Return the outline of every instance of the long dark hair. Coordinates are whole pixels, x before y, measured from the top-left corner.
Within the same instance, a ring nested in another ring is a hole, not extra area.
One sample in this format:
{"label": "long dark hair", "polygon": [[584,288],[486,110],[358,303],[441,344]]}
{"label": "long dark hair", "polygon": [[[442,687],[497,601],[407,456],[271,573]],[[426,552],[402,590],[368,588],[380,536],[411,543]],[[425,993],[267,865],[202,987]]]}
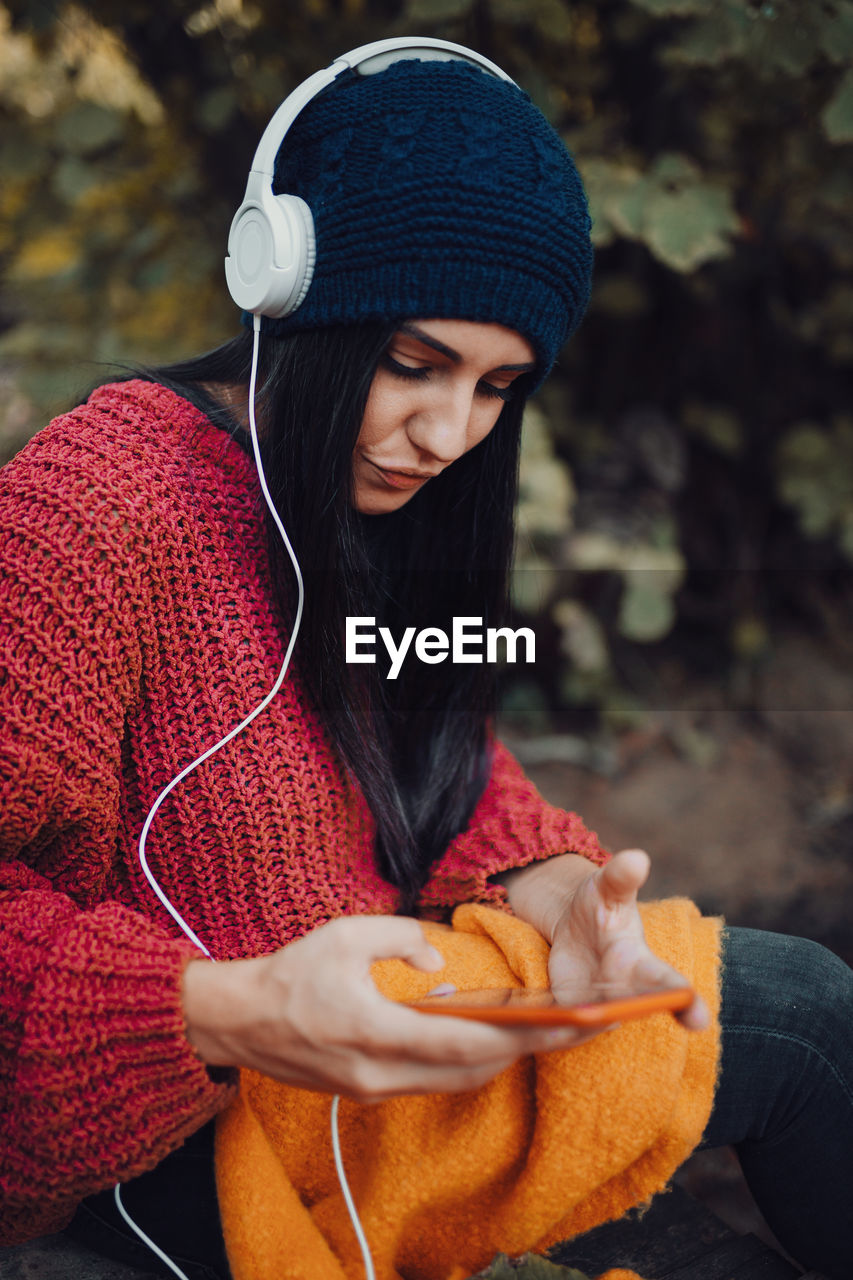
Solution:
{"label": "long dark hair", "polygon": [[[396,681],[388,679],[384,645],[376,644],[376,665],[345,662],[345,618],[372,617],[398,641],[405,627],[438,627],[450,635],[454,616],[480,617],[484,628],[499,625],[505,612],[512,544],[524,380],[487,437],[392,514],[363,517],[351,505],[351,460],[375,370],[397,326],[381,322],[296,332],[285,339],[261,339],[257,399],[264,464],[270,490],[304,572],[306,590],[304,615],[295,655],[301,677],[347,768],[357,781],[376,821],[376,862],[383,877],[400,889],[401,910],[411,911],[436,859],[466,826],[487,780],[490,766],[489,726],[495,703],[494,668],[487,664],[423,664],[411,652]],[[248,384],[253,338],[247,333],[194,360],[145,372],[186,397],[247,444],[232,416],[206,389],[212,384]],[[290,562],[270,518],[269,550],[272,575],[284,617],[292,615],[295,592]]]}

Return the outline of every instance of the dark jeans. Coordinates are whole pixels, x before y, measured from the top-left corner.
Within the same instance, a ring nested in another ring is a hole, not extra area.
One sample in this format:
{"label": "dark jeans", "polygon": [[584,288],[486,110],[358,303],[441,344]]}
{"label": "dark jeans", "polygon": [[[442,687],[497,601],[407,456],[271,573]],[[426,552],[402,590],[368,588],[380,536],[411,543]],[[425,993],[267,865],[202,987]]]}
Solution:
{"label": "dark jeans", "polygon": [[799,1263],[837,1280],[853,1278],[853,1228],[850,1211],[853,1194],[853,971],[839,958],[814,942],[763,931],[731,928],[724,948],[721,1076],[702,1146],[734,1145],[750,1189],[776,1237]]}
{"label": "dark jeans", "polygon": [[[734,1145],[753,1194],[778,1239],[803,1266],[823,1271],[832,1280],[849,1280],[853,1273],[853,1229],[850,1225],[850,1205],[853,1194],[853,972],[839,958],[813,942],[762,931],[731,927],[724,934],[721,1071],[712,1112],[702,1146]],[[192,1280],[228,1280],[229,1275],[217,1209],[212,1158],[212,1125],[208,1125],[149,1173],[125,1185],[122,1194],[127,1211]],[[117,1213],[111,1190],[85,1200],[67,1233],[103,1253],[168,1276],[173,1275],[132,1233]]]}
{"label": "dark jeans", "polygon": [[[208,1123],[154,1169],[122,1185],[122,1203],[132,1218],[191,1280],[230,1280],[216,1197],[213,1151],[213,1122]],[[175,1273],[168,1269],[126,1224],[116,1207],[113,1188],[83,1200],[65,1234],[105,1256],[174,1280]]]}

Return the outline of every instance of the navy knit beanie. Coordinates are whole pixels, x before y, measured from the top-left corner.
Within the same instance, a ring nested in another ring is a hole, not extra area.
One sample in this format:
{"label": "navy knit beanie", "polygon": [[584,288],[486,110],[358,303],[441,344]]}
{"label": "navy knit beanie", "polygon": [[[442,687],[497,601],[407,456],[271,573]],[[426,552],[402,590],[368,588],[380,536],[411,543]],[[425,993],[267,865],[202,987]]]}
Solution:
{"label": "navy knit beanie", "polygon": [[560,138],[523,90],[462,62],[404,59],[373,75],[345,73],[305,108],[285,138],[276,161],[273,190],[302,196],[313,212],[317,246],[316,270],[304,301],[290,317],[262,320],[262,331],[277,336],[308,328],[375,319],[453,318],[502,324],[527,336],[539,358],[538,381],[549,371],[562,344],[577,327],[588,302],[592,261],[588,206],[578,171]]}

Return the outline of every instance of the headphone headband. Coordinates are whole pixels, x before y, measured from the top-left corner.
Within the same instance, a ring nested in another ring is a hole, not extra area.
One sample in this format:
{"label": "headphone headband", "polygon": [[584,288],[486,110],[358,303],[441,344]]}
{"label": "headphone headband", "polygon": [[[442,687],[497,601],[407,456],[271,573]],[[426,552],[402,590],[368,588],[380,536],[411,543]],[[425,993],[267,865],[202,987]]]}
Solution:
{"label": "headphone headband", "polygon": [[276,157],[288,131],[306,105],[344,72],[350,69],[362,74],[374,74],[405,58],[417,57],[421,60],[463,60],[510,83],[514,83],[504,71],[488,59],[463,46],[446,41],[429,38],[405,37],[377,41],[359,47],[338,57],[328,66],[316,72],[291,92],[272,116],[259,142],[251,167],[251,172],[265,175],[272,179]]}
{"label": "headphone headband", "polygon": [[316,249],[312,212],[301,197],[272,193],[272,182],[276,158],[287,133],[306,105],[348,69],[372,75],[405,58],[464,61],[509,83],[515,82],[496,64],[472,50],[452,42],[424,37],[401,37],[372,42],[345,53],[298,85],[277,109],[265,129],[254,156],[243,201],[232,221],[225,264],[226,279],[232,297],[241,310],[278,319],[295,311],[307,293],[313,273]]}

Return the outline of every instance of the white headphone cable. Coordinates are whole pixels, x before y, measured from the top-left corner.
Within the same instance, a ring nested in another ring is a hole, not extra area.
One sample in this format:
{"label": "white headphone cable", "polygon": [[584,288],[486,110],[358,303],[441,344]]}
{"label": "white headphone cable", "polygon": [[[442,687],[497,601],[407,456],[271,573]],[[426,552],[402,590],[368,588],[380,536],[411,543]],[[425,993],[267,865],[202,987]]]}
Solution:
{"label": "white headphone cable", "polygon": [[180,1280],[189,1280],[185,1273],[143,1230],[130,1216],[123,1203],[121,1196],[121,1184],[116,1184],[114,1190],[114,1196],[116,1207],[124,1220],[142,1241],[165,1265],[169,1267]]}
{"label": "white headphone cable", "polygon": [[300,567],[286,531],[270,495],[262,463],[255,416],[255,397],[260,331],[260,315],[254,317],[254,339],[248,403],[251,439],[256,467],[263,495],[293,565],[298,587],[298,600],[290,639],[279,674],[267,695],[251,712],[214,745],[203,752],[172,779],[156,798],[146,817],[139,840],[138,855],[144,873],[157,897],[185,934],[208,958],[213,959],[209,951],[164,893],[149,868],[145,851],[148,836],[154,817],[167,797],[187,776],[246,728],[272,701],[282,687],[290,662],[301,622],[304,602],[304,585]]}
{"label": "white headphone cable", "polygon": [[[297,557],[269,491],[262,461],[256,423],[255,404],[261,317],[256,314],[253,318],[253,348],[248,400],[250,430],[254,459],[263,497],[291,560],[298,585],[297,606],[290,639],[280,671],[270,691],[251,712],[214,745],[203,752],[172,779],[156,798],[145,819],[138,843],[138,855],[141,867],[156,896],[189,939],[213,962],[214,957],[163,891],[150,869],[145,852],[148,834],[157,811],[168,796],[187,776],[245,729],[272,701],[282,687],[289,666],[302,618],[304,603],[304,583]],[[339,1095],[334,1095],[331,1109],[331,1131],[336,1170],[347,1207],[363,1257],[367,1280],[374,1280],[375,1274],[369,1249],[348,1185],[341,1156],[337,1122]],[[116,1184],[114,1191],[115,1203],[122,1217],[141,1240],[182,1280],[188,1280],[185,1274],[131,1218],[122,1201],[120,1184]]]}
{"label": "white headphone cable", "polygon": [[[339,1182],[350,1218],[363,1258],[366,1280],[375,1280],[375,1273],[368,1242],[357,1212],[345,1172],[340,1145],[338,1123],[339,1095],[335,1095],[332,1100],[330,1117],[331,1121],[331,1137],[335,1166]],[[181,1269],[143,1230],[131,1217],[124,1206],[121,1196],[121,1184],[116,1184],[114,1191],[115,1202],[121,1216],[134,1232],[160,1260],[172,1270],[179,1280],[190,1280]]]}
{"label": "white headphone cable", "polygon": [[332,1100],[331,1113],[331,1128],[332,1144],[336,1170],[339,1182],[350,1218],[360,1247],[365,1268],[366,1280],[375,1280],[375,1274],[368,1243],[353,1200],[346,1176],[340,1146],[338,1123],[339,1095],[335,1095]]}

